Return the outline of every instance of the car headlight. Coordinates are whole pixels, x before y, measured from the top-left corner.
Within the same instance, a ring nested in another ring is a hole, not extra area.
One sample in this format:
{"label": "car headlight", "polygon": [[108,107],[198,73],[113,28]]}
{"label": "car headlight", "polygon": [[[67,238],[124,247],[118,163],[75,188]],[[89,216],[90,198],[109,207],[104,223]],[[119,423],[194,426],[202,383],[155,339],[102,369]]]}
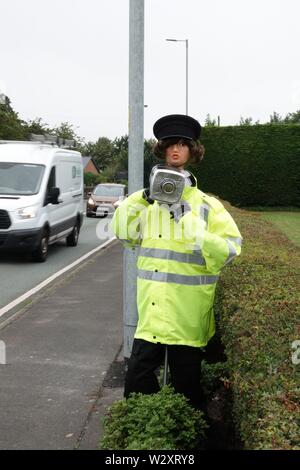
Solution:
{"label": "car headlight", "polygon": [[88,204],[92,206],[96,205],[95,204],[94,200],[90,197],[88,200]]}
{"label": "car headlight", "polygon": [[38,206],[36,205],[34,206],[30,206],[23,208],[19,209],[17,212],[17,216],[21,219],[31,219],[36,217],[38,212]]}

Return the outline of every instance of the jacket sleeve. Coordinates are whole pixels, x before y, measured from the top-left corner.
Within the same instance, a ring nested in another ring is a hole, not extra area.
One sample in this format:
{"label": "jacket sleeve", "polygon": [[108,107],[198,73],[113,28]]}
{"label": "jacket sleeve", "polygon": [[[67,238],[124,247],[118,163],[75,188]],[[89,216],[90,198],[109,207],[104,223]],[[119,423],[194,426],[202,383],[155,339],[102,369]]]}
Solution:
{"label": "jacket sleeve", "polygon": [[147,208],[149,204],[143,197],[143,189],[134,193],[124,200],[115,211],[112,221],[111,227],[117,238],[118,238],[127,246],[132,246],[139,245],[141,240],[140,227],[140,218],[141,212]]}
{"label": "jacket sleeve", "polygon": [[198,245],[205,260],[207,270],[213,274],[218,274],[224,266],[231,262],[233,258],[241,254],[242,237],[236,224],[232,217],[220,202],[216,198],[210,197],[207,200],[209,208],[207,222],[194,212],[189,213],[181,219],[185,226],[185,232],[188,233],[191,240]]}

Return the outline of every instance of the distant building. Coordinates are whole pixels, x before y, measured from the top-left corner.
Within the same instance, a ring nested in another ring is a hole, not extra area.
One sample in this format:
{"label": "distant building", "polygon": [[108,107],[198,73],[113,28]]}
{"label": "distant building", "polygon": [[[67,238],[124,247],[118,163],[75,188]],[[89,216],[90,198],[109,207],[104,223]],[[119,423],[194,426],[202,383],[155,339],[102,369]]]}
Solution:
{"label": "distant building", "polygon": [[101,174],[100,173],[100,170],[97,165],[97,164],[93,158],[94,157],[84,156],[83,155],[82,160],[84,171],[84,173],[91,173],[97,175]]}

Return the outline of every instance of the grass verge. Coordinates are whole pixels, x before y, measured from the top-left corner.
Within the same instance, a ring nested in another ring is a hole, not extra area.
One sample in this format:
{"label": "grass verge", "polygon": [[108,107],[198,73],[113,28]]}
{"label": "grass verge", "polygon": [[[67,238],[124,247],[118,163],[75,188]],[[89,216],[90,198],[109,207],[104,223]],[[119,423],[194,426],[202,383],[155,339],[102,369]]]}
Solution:
{"label": "grass verge", "polygon": [[289,212],[275,211],[273,212],[261,212],[260,215],[262,218],[273,223],[276,227],[283,231],[292,242],[300,248],[300,212]]}

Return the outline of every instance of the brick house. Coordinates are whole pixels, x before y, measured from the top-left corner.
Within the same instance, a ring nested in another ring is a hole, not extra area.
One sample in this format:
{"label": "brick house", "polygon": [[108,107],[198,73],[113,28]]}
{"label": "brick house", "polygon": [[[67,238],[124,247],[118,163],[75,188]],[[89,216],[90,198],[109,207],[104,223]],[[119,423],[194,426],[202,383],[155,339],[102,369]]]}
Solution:
{"label": "brick house", "polygon": [[84,156],[83,155],[82,160],[84,171],[84,173],[91,173],[97,175],[101,174],[100,173],[100,171],[97,165],[97,164],[93,158],[88,156]]}

